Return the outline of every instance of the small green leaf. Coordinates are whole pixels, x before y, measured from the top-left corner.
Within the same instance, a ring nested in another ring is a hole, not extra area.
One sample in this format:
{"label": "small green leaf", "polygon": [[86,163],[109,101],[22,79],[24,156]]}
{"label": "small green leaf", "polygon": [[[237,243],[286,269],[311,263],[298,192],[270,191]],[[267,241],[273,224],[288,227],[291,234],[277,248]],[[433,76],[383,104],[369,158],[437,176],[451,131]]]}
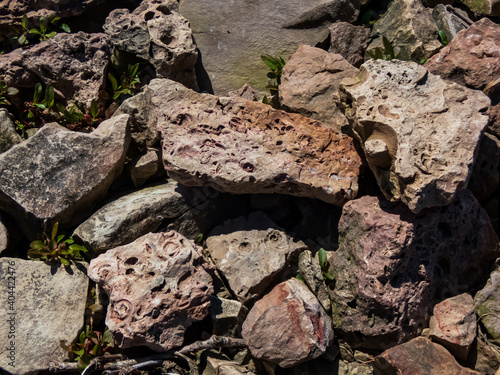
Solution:
{"label": "small green leaf", "polygon": [[30,31],[29,29],[29,34],[32,34],[41,35],[41,32],[39,30],[35,29],[31,29]]}
{"label": "small green leaf", "polygon": [[54,16],[50,18],[50,23],[52,24],[56,24],[61,18],[58,16]]}
{"label": "small green leaf", "polygon": [[38,108],[38,109],[45,110],[46,108],[47,107],[43,104],[39,103],[34,103],[34,106]]}
{"label": "small green leaf", "polygon": [[46,86],[44,103],[48,108],[51,108],[54,104],[54,95],[55,97],[54,91],[54,87],[51,85]]}
{"label": "small green leaf", "polygon": [[438,33],[439,36],[442,44],[445,46],[448,45],[448,42],[446,34],[443,30],[439,30]]}
{"label": "small green leaf", "polygon": [[106,328],[103,334],[103,343],[107,344],[109,346],[114,346],[114,342],[112,333],[111,333],[107,327]]}
{"label": "small green leaf", "polygon": [[332,281],[335,279],[335,275],[334,277],[333,273],[328,272],[324,272],[323,275],[325,279]]}
{"label": "small green leaf", "polygon": [[41,84],[39,83],[38,82],[35,86],[35,89],[33,98],[33,102],[35,103],[39,103],[42,97],[43,88]]}
{"label": "small green leaf", "polygon": [[45,35],[44,40],[47,40],[53,38],[57,33],[58,32],[54,31],[50,33]]}
{"label": "small green leaf", "polygon": [[22,18],[21,25],[23,29],[28,30],[29,28],[29,23],[28,19],[27,14],[24,14]]}
{"label": "small green leaf", "polygon": [[90,113],[93,119],[96,119],[99,113],[98,104],[97,106],[97,101],[94,99],[93,98],[91,102]]}
{"label": "small green leaf", "polygon": [[382,36],[382,40],[386,53],[388,56],[388,60],[394,59],[395,55],[394,49],[391,42],[384,36]]}
{"label": "small green leaf", "polygon": [[305,281],[301,275],[299,273],[297,276],[296,274],[296,279],[297,279],[305,283]]}
{"label": "small green leaf", "polygon": [[269,104],[269,99],[268,101],[267,95],[264,95],[263,100],[262,98],[262,103],[265,104]]}
{"label": "small green leaf", "polygon": [[319,263],[322,269],[324,270],[328,263],[326,251],[325,252],[324,248],[320,248],[318,252],[318,257]]}
{"label": "small green leaf", "polygon": [[129,69],[130,75],[131,78],[135,78],[137,74],[139,67],[139,63],[137,63],[132,66],[129,65]]}
{"label": "small green leaf", "polygon": [[58,229],[58,222],[57,222],[53,224],[51,239],[55,239],[57,235]]}
{"label": "small green leaf", "polygon": [[47,246],[41,241],[34,241],[30,243],[30,248],[36,250],[41,250],[45,248]]}
{"label": "small green leaf", "polygon": [[84,352],[84,348],[81,349],[72,351],[74,352],[73,353],[77,355],[77,356],[81,356],[83,355],[85,351]]}
{"label": "small green leaf", "polygon": [[107,77],[111,83],[113,91],[116,91],[118,88],[118,83],[115,77],[110,73],[108,73]]}
{"label": "small green leaf", "polygon": [[18,39],[17,42],[18,40],[18,44],[22,46],[23,45],[27,43],[27,40],[25,35],[21,35]]}
{"label": "small green leaf", "polygon": [[39,26],[42,33],[45,34],[47,30],[48,24],[48,23],[47,19],[43,16],[39,18]]}
{"label": "small green leaf", "polygon": [[278,67],[276,59],[268,55],[261,55],[261,58],[264,63],[272,70],[275,71]]}
{"label": "small green leaf", "polygon": [[202,243],[203,239],[203,234],[201,233],[199,234],[198,234],[194,241],[195,243],[200,244]]}
{"label": "small green leaf", "polygon": [[70,33],[71,32],[70,28],[67,24],[63,23],[61,26],[61,29],[67,33]]}

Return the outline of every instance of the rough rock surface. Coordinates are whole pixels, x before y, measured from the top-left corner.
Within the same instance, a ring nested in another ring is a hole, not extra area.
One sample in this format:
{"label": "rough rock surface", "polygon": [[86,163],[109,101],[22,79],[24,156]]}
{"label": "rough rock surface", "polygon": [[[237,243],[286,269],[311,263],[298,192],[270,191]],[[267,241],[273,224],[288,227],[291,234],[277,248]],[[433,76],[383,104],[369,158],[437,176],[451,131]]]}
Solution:
{"label": "rough rock surface", "polygon": [[61,348],[59,341],[64,339],[69,343],[73,342],[78,336],[83,327],[85,307],[87,296],[88,280],[83,265],[67,268],[61,267],[55,272],[52,266],[41,262],[2,257],[0,261],[0,293],[3,297],[3,302],[0,306],[0,315],[3,321],[0,327],[0,341],[2,345],[0,352],[0,368],[14,375],[31,374],[47,369],[50,362],[62,362],[68,360],[68,353]]}
{"label": "rough rock surface", "polygon": [[242,337],[254,357],[275,363],[284,368],[291,367],[322,355],[333,342],[334,335],[331,321],[317,299],[302,281],[293,278],[274,287],[271,292],[255,303],[243,324]]}
{"label": "rough rock surface", "polygon": [[0,109],[0,153],[3,153],[16,144],[21,143],[22,139],[17,133],[14,128],[14,126],[7,110],[3,109]]}
{"label": "rough rock surface", "polygon": [[109,249],[129,243],[150,232],[157,230],[165,219],[177,218],[198,205],[204,204],[207,198],[199,188],[188,188],[171,181],[171,182],[143,188],[118,198],[106,204],[75,229],[74,237],[81,239],[87,248],[97,253],[103,252]]}
{"label": "rough rock surface", "polygon": [[467,28],[473,24],[473,22],[468,16],[466,12],[458,8],[453,7],[450,5],[439,4],[432,10],[432,16],[436,22],[439,29],[443,31],[446,35],[448,43],[461,31]]}
{"label": "rough rock surface", "polygon": [[211,298],[211,316],[213,324],[213,334],[215,335],[229,337],[241,337],[241,328],[247,314],[248,314],[248,310],[241,302],[230,299],[221,298],[213,296]]}
{"label": "rough rock surface", "polygon": [[174,0],[145,0],[132,12],[126,9],[116,9],[110,13],[103,28],[110,38],[112,44],[118,49],[129,53],[150,62],[155,69],[158,77],[169,78],[192,88],[196,86],[195,64],[198,57],[196,46],[193,42],[191,30],[188,21],[178,13],[178,2]]}
{"label": "rough rock surface", "polygon": [[363,26],[355,26],[347,22],[336,22],[330,26],[330,35],[331,43],[329,51],[341,55],[352,65],[359,68],[364,61],[364,53],[367,47],[370,34],[370,29]]}
{"label": "rough rock surface", "polygon": [[461,2],[467,6],[470,10],[476,14],[482,14],[490,16],[500,16],[500,0],[461,0]]}
{"label": "rough rock surface", "polygon": [[62,33],[47,41],[38,44],[26,50],[17,49],[0,57],[0,75],[8,86],[18,88],[33,88],[37,82],[41,82],[45,85],[52,85],[61,98],[70,103],[78,103],[89,109],[92,99],[99,99],[99,92],[103,87],[105,80],[105,74],[111,54],[111,47],[108,37],[103,33],[89,34],[80,32],[70,34]]}
{"label": "rough rock surface", "polygon": [[399,48],[399,59],[417,61],[428,58],[438,51],[442,47],[438,37],[438,28],[428,9],[423,6],[420,0],[396,0],[388,10],[373,26],[371,37],[374,38],[368,46],[366,52],[373,51],[377,48],[384,50],[382,36],[384,36],[392,43],[393,47]]}
{"label": "rough rock surface", "polygon": [[487,332],[491,339],[495,340],[496,344],[500,344],[500,271],[495,269],[491,274],[489,279],[484,288],[475,295],[475,309],[476,313],[480,319],[480,322]]}
{"label": "rough rock surface", "polygon": [[101,286],[109,296],[110,302],[105,322],[119,347],[124,348],[143,345],[157,351],[165,351],[181,345],[184,340],[184,330],[194,322],[202,320],[208,315],[210,303],[209,296],[213,293],[212,280],[206,269],[210,267],[203,257],[201,248],[178,233],[173,231],[165,233],[147,234],[130,244],[110,250],[91,261],[87,275]]}
{"label": "rough rock surface", "polygon": [[2,217],[0,214],[0,254],[5,250],[7,249],[9,237],[8,235],[8,231],[2,219]]}
{"label": "rough rock surface", "polygon": [[490,123],[488,127],[488,131],[495,135],[499,140],[500,138],[500,101],[499,103],[491,107],[490,112]]}
{"label": "rough rock surface", "polygon": [[151,82],[143,95],[150,95],[158,120],[158,127],[161,131],[163,140],[163,157],[164,165],[170,177],[187,186],[209,185],[220,191],[236,194],[249,193],[279,193],[316,198],[332,204],[339,205],[356,196],[358,188],[357,180],[361,167],[361,160],[355,149],[352,139],[321,123],[299,115],[273,109],[268,105],[236,98],[220,98],[211,95],[196,93],[173,81],[157,79]]}
{"label": "rough rock surface", "polygon": [[485,133],[481,140],[477,160],[474,165],[468,187],[479,201],[482,202],[489,198],[498,188],[500,180],[500,140],[491,134]]}
{"label": "rough rock surface", "polygon": [[128,164],[127,167],[131,180],[135,187],[139,187],[145,184],[148,179],[153,176],[158,172],[159,168],[162,168],[162,161],[159,155],[160,151],[155,149],[151,149],[145,154],[140,156],[133,161]]}
{"label": "rough rock surface", "polygon": [[243,217],[228,221],[224,225],[214,228],[206,240],[207,248],[217,267],[227,280],[230,288],[241,301],[246,302],[260,297],[276,276],[287,268],[291,260],[297,260],[299,253],[307,248],[303,242],[296,242],[262,212],[251,213],[247,218]]}
{"label": "rough rock surface", "polygon": [[370,60],[362,65],[359,77],[345,80],[341,86],[346,115],[365,151],[365,156],[384,194],[391,200],[401,200],[416,214],[424,208],[450,204],[456,192],[467,187],[482,132],[488,123],[488,107],[491,101],[482,92],[469,89],[431,74],[423,67],[416,63],[401,61]]}
{"label": "rough rock surface", "polygon": [[443,345],[457,358],[466,361],[471,347],[476,338],[477,330],[476,316],[474,312],[474,301],[470,294],[464,293],[459,295],[445,300],[434,306],[433,315],[430,320],[429,326],[430,330],[430,337],[435,341]]}
{"label": "rough rock surface", "polygon": [[93,133],[89,134],[73,132],[54,123],[47,124],[28,140],[17,145],[0,155],[0,208],[8,212],[18,220],[18,224],[29,238],[40,234],[44,224],[51,228],[50,221],[66,225],[74,225],[80,221],[95,202],[103,198],[112,182],[121,172],[127,148],[130,138],[128,128],[129,115],[121,115],[101,123]]}
{"label": "rough rock surface", "polygon": [[237,90],[246,83],[266,94],[265,77],[268,70],[259,57],[263,54],[287,57],[294,53],[299,44],[315,45],[319,42],[323,42],[328,36],[328,26],[337,20],[351,22],[357,19],[361,5],[367,1],[351,0],[312,0],[305,2],[301,0],[285,0],[250,2],[246,0],[234,0],[230,2],[223,2],[212,0],[181,0],[180,5],[180,13],[190,21],[196,43],[200,50],[207,77],[211,81],[206,88],[199,82],[208,92],[212,87],[216,95],[226,96],[229,91]]}
{"label": "rough rock surface", "polygon": [[283,69],[279,91],[279,100],[282,108],[288,112],[295,112],[322,122],[338,130],[347,125],[347,120],[339,108],[340,103],[339,88],[340,82],[344,79],[355,75],[359,71],[346,61],[341,55],[327,52],[321,49],[305,45],[300,45],[296,52],[292,55]]}
{"label": "rough rock surface", "polygon": [[451,295],[455,295],[481,285],[495,258],[500,254],[498,237],[491,226],[488,216],[470,192],[466,190],[458,194],[449,206],[427,210],[419,215],[412,214],[402,203],[391,203],[380,197],[365,196],[346,204],[339,225],[339,248],[330,256],[331,270],[335,276],[335,288],[331,292],[333,321],[337,331],[351,346],[372,349],[383,349],[389,344],[399,343],[418,333],[427,323],[433,298],[441,300]]}
{"label": "rough rock surface", "polygon": [[470,369],[460,366],[453,356],[444,348],[441,345],[433,343],[428,339],[424,337],[418,337],[405,344],[399,345],[387,350],[380,355],[376,357],[374,362],[375,374],[400,374],[423,375],[435,374],[444,375],[480,375],[480,373]]}
{"label": "rough rock surface", "polygon": [[320,264],[317,256],[312,256],[311,251],[305,250],[300,253],[298,266],[299,268],[300,274],[311,291],[315,294],[327,313],[331,313],[331,303],[329,294],[325,282]]}
{"label": "rough rock surface", "polygon": [[487,18],[484,18],[472,24],[469,28],[458,33],[456,37],[445,47],[438,53],[429,59],[424,66],[432,73],[440,76],[443,78],[474,89],[483,89],[493,79],[500,76],[500,27]]}

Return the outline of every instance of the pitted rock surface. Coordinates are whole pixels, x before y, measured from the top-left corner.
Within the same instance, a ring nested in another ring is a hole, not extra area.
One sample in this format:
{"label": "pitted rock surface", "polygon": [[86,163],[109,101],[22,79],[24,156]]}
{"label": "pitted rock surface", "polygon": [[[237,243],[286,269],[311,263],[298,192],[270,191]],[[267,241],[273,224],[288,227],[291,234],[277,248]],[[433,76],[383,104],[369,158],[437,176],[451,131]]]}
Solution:
{"label": "pitted rock surface", "polygon": [[254,357],[275,363],[284,368],[291,367],[322,355],[333,342],[334,334],[331,320],[325,312],[318,300],[302,281],[294,278],[275,286],[271,292],[255,303],[243,324],[242,331],[242,337]]}
{"label": "pitted rock surface", "polygon": [[119,50],[124,51],[150,62],[154,67],[158,77],[169,78],[192,88],[196,87],[196,77],[194,68],[198,55],[192,36],[188,21],[178,13],[178,2],[174,0],[145,0],[134,11],[130,12],[126,9],[117,9],[111,12],[106,21],[104,29],[109,36],[112,43]]}
{"label": "pitted rock surface", "polygon": [[18,88],[27,88],[31,89],[40,81],[45,85],[52,85],[56,92],[56,100],[58,92],[66,102],[80,104],[89,109],[92,99],[97,99],[106,79],[105,74],[111,55],[111,45],[108,37],[104,33],[89,34],[79,32],[70,34],[61,33],[49,40],[38,44],[26,50],[18,49],[0,56],[0,75],[8,86]]}
{"label": "pitted rock surface", "polygon": [[469,89],[431,74],[423,67],[415,63],[400,61],[370,60],[362,65],[360,75],[356,78],[345,80],[341,86],[346,115],[356,135],[364,148],[368,163],[375,175],[382,191],[389,200],[402,200],[413,212],[418,213],[425,208],[450,204],[457,191],[466,189],[482,133],[488,122],[489,98],[481,92]]}
{"label": "pitted rock surface", "polygon": [[419,215],[412,214],[402,203],[391,203],[380,197],[366,196],[346,204],[339,225],[339,248],[330,256],[331,270],[335,276],[335,289],[331,291],[333,322],[337,331],[351,346],[373,349],[379,349],[402,342],[415,335],[426,325],[433,298],[444,299],[442,294],[465,292],[467,288],[473,288],[483,285],[485,275],[500,252],[498,238],[491,225],[487,214],[470,192],[466,190],[458,194],[449,206],[427,210]]}
{"label": "pitted rock surface", "polygon": [[[209,185],[220,191],[234,194],[255,193],[278,193],[315,198],[340,206],[357,195],[358,188],[357,180],[361,167],[361,160],[355,149],[352,139],[321,123],[299,115],[273,109],[268,105],[237,98],[220,98],[206,94],[200,94],[170,80],[155,79],[151,82],[144,92],[126,101],[128,107],[133,107],[132,102],[143,102],[149,97],[162,135],[164,165],[170,177],[187,186]],[[140,120],[131,111],[132,122]]]}
{"label": "pitted rock surface", "polygon": [[228,221],[224,225],[214,228],[207,239],[207,248],[217,267],[228,281],[229,286],[239,299],[244,302],[260,297],[276,276],[288,267],[291,260],[297,260],[299,253],[307,248],[303,242],[296,242],[262,212],[251,213],[247,218],[243,217]]}
{"label": "pitted rock surface", "polygon": [[121,115],[105,121],[91,134],[73,132],[55,123],[46,124],[31,138],[13,147],[0,155],[0,207],[11,214],[28,237],[33,238],[43,230],[43,225],[51,227],[50,222],[58,222],[64,225],[74,225],[81,221],[93,204],[104,197],[113,181],[121,172],[130,138],[128,125],[129,115]]}
{"label": "pitted rock surface", "polygon": [[208,315],[210,303],[209,297],[213,292],[212,279],[206,270],[212,267],[203,259],[202,248],[175,231],[164,233],[150,233],[127,245],[110,250],[91,261],[88,272],[89,277],[101,286],[109,296],[110,301],[106,318],[106,324],[112,333],[118,346],[122,348],[137,346],[146,346],[157,351],[166,351],[179,346],[184,342],[184,330],[194,322],[202,320]]}
{"label": "pitted rock surface", "polygon": [[292,55],[283,69],[279,91],[279,97],[282,108],[289,112],[295,112],[322,122],[339,130],[347,124],[347,120],[339,108],[340,103],[339,86],[342,79],[353,76],[359,71],[338,54],[329,53],[321,49],[305,45],[300,45],[296,52]]}

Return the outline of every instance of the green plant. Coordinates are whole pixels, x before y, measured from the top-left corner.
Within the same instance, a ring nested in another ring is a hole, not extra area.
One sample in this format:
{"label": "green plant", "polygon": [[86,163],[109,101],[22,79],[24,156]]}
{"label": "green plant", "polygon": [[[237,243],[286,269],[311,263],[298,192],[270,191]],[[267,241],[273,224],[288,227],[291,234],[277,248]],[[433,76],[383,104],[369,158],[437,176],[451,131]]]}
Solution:
{"label": "green plant", "polygon": [[271,95],[275,95],[278,94],[279,85],[281,84],[281,80],[282,72],[284,66],[286,62],[281,56],[276,58],[269,55],[262,55],[261,58],[264,63],[271,69],[271,72],[267,73],[267,78],[270,79],[266,82],[266,86],[270,91]]}
{"label": "green plant", "polygon": [[139,77],[139,63],[132,65],[130,63],[127,67],[126,71],[121,74],[120,79],[120,84],[112,73],[108,73],[107,77],[111,84],[112,92],[112,100],[121,102],[127,98],[133,96],[137,91],[140,87],[141,81]]}
{"label": "green plant", "polygon": [[89,113],[85,113],[79,108],[74,104],[68,109],[62,104],[57,104],[58,110],[62,116],[62,122],[68,129],[73,130],[79,130],[83,128],[90,130],[96,127],[101,120],[98,116],[99,116],[99,111],[97,103],[95,99],[92,99]]}
{"label": "green plant", "polygon": [[318,258],[319,262],[322,272],[323,277],[328,283],[328,281],[332,281],[336,278],[335,277],[331,272],[329,272],[330,263],[328,262],[327,257],[326,251],[322,248],[320,248],[318,252]]}
{"label": "green plant", "polygon": [[448,42],[446,34],[443,30],[439,30],[438,33],[440,40],[440,41],[444,46],[448,45]]}
{"label": "green plant", "polygon": [[393,46],[391,42],[384,36],[382,36],[382,40],[384,48],[383,50],[379,47],[372,51],[367,51],[366,54],[370,57],[374,59],[383,59],[388,61],[399,58],[400,53],[399,50],[396,54],[397,46],[395,49]]}
{"label": "green plant", "polygon": [[68,33],[71,31],[68,25],[63,23],[61,26],[57,26],[60,20],[60,17],[54,16],[47,18],[43,16],[38,19],[38,28],[32,27],[26,14],[22,16],[21,29],[13,27],[15,34],[10,40],[12,48],[14,49],[25,45],[34,44],[39,41],[45,41],[54,37],[57,33],[57,31],[53,29],[59,28]]}
{"label": "green plant", "polygon": [[45,89],[45,93],[43,96],[43,87],[40,83],[36,83],[33,98],[33,105],[37,108],[42,110],[51,109],[54,107],[55,100],[54,87],[51,85],[47,85]]}
{"label": "green plant", "polygon": [[53,227],[50,237],[43,233],[44,237],[44,240],[33,241],[30,245],[30,249],[27,254],[29,259],[36,259],[45,261],[49,261],[55,264],[62,264],[66,266],[70,265],[71,261],[80,260],[84,260],[83,253],[87,253],[88,251],[85,247],[74,243],[72,237],[67,238],[64,234],[58,235],[58,223],[56,222]]}
{"label": "green plant", "polygon": [[17,95],[18,91],[17,89],[12,87],[8,87],[4,82],[3,80],[0,80],[0,106],[5,105],[11,105],[10,101],[6,98],[9,96]]}

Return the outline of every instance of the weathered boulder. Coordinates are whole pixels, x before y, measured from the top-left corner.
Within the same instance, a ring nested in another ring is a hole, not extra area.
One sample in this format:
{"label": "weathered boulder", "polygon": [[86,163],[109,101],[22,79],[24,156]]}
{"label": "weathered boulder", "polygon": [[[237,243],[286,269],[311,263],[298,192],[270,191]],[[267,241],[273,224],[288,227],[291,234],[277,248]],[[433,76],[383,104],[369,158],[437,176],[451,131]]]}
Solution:
{"label": "weathered boulder", "polygon": [[305,250],[300,253],[298,265],[300,274],[309,288],[316,296],[327,313],[331,313],[331,303],[330,298],[317,255],[313,257],[311,251]]}
{"label": "weathered boulder", "polygon": [[181,216],[189,210],[205,203],[208,199],[203,193],[201,189],[184,187],[172,181],[144,188],[122,196],[104,205],[89,218],[77,227],[73,235],[82,241],[86,247],[96,253],[100,253],[115,247],[125,245],[150,232],[157,230],[165,219],[173,219]]}
{"label": "weathered boulder", "polygon": [[243,217],[228,221],[224,225],[214,228],[206,240],[207,249],[218,268],[227,280],[230,288],[241,301],[246,302],[261,297],[269,285],[273,282],[273,278],[290,266],[291,260],[297,260],[299,253],[307,248],[303,242],[296,242],[262,212],[251,213],[247,218]]}
{"label": "weathered boulder", "polygon": [[[497,375],[497,371],[500,367],[500,354],[498,351],[497,346],[490,342],[486,342],[482,340],[480,336],[477,339],[476,343],[473,347],[467,363],[468,367],[472,368],[482,374],[487,375]],[[471,358],[473,362],[471,364]]]}
{"label": "weathered boulder", "polygon": [[[338,206],[357,195],[357,180],[361,167],[361,160],[356,150],[352,139],[321,123],[299,115],[273,109],[268,105],[236,98],[220,98],[210,95],[197,93],[169,80],[156,79],[151,82],[144,93],[130,99],[142,102],[149,96],[162,134],[164,166],[170,177],[187,186],[209,185],[220,191],[234,194],[253,193],[279,193],[316,198]],[[138,121],[132,112],[133,121]]]}
{"label": "weathered boulder", "polygon": [[480,139],[488,121],[488,107],[491,101],[482,92],[469,89],[431,74],[423,67],[415,63],[402,61],[371,60],[362,65],[360,76],[344,81],[341,87],[346,116],[365,151],[365,155],[384,195],[391,200],[402,200],[415,214],[425,208],[449,204],[458,191],[466,188],[476,156]]}
{"label": "weathered boulder", "polygon": [[373,363],[375,374],[379,375],[390,374],[400,374],[423,375],[435,374],[446,375],[480,375],[480,373],[470,369],[461,366],[449,352],[439,344],[433,343],[428,339],[424,337],[418,337],[407,343],[399,345],[387,350],[375,358]]}
{"label": "weathered boulder", "polygon": [[51,228],[51,222],[58,222],[63,225],[75,225],[87,214],[95,202],[103,198],[112,182],[121,172],[130,137],[128,129],[128,115],[122,115],[103,122],[99,126],[92,134],[76,133],[54,123],[47,124],[30,139],[15,146],[0,155],[0,208],[8,212],[16,219],[26,235],[30,238],[40,235],[44,226]]}
{"label": "weathered boulder", "polygon": [[380,197],[366,196],[346,204],[339,225],[339,249],[329,253],[331,266],[330,270],[335,276],[335,287],[331,292],[333,321],[337,331],[351,346],[372,349],[383,349],[390,345],[402,342],[417,334],[427,323],[433,298],[442,300],[451,295],[456,295],[481,285],[484,281],[484,276],[500,253],[498,237],[491,226],[488,216],[470,192],[466,190],[457,194],[449,206],[427,210],[419,215],[412,214],[402,203],[391,203]]}
{"label": "weathered boulder", "polygon": [[445,300],[439,303],[434,306],[433,315],[430,320],[429,325],[431,338],[445,347],[457,358],[464,361],[467,359],[470,349],[476,338],[477,330],[476,316],[474,312],[474,301],[470,294],[464,293],[459,295]]}
{"label": "weathered boulder", "polygon": [[500,0],[459,0],[464,4],[473,12],[476,14],[483,14],[489,16],[500,16]]}
{"label": "weathered boulder", "polygon": [[458,8],[454,7],[450,5],[439,4],[432,10],[432,16],[436,22],[437,27],[444,32],[447,38],[448,43],[461,31],[467,28],[473,24],[473,22],[468,16],[466,12]]}
{"label": "weathered boulder", "polygon": [[338,130],[347,125],[347,120],[339,108],[340,103],[339,88],[340,82],[344,79],[355,75],[359,71],[346,61],[341,55],[327,52],[321,49],[305,45],[300,45],[296,52],[292,55],[283,69],[279,91],[279,100],[283,109],[289,112],[295,112],[322,122]]}
{"label": "weathered boulder", "polygon": [[438,51],[442,47],[438,37],[438,28],[428,9],[423,6],[421,0],[396,0],[378,21],[377,20],[373,26],[371,37],[374,38],[368,46],[366,52],[371,52],[378,48],[384,50],[382,36],[384,36],[392,43],[393,47],[397,47],[400,53],[399,58],[403,60],[410,60],[418,62],[424,58],[428,58]]}
{"label": "weathered boulder", "polygon": [[155,175],[162,166],[162,161],[160,155],[160,150],[150,149],[147,153],[138,157],[126,165],[133,184],[135,187],[139,187],[145,184],[148,179]]}
{"label": "weathered boulder", "polygon": [[494,136],[488,133],[485,133],[481,140],[478,152],[477,160],[474,164],[468,187],[479,201],[483,202],[491,196],[498,188],[500,180],[500,140]]}
{"label": "weathered boulder", "polygon": [[330,26],[330,38],[331,42],[329,52],[342,55],[351,65],[359,68],[364,61],[364,54],[367,47],[370,34],[370,29],[363,26],[355,26],[347,22],[336,22]]}
{"label": "weathered boulder", "polygon": [[271,292],[255,303],[243,324],[242,331],[242,337],[254,357],[275,363],[284,368],[291,367],[322,355],[333,342],[334,335],[330,319],[317,299],[304,283],[294,278],[279,284],[273,288]]}
{"label": "weathered boulder", "polygon": [[60,345],[60,340],[65,340],[70,343],[76,340],[84,324],[85,305],[87,298],[88,279],[83,265],[56,268],[43,262],[30,261],[14,258],[2,257],[0,261],[0,293],[4,302],[0,305],[0,314],[3,320],[0,330],[0,339],[2,346],[0,353],[0,368],[14,375],[34,374],[49,369],[49,362],[61,362],[69,360],[68,354]]}
{"label": "weathered boulder", "polygon": [[202,320],[208,315],[210,303],[209,296],[213,293],[212,280],[206,269],[211,268],[203,257],[201,248],[178,233],[172,231],[165,233],[150,233],[127,245],[110,250],[91,261],[88,271],[89,277],[101,286],[108,295],[110,301],[106,318],[106,324],[112,333],[118,346],[124,348],[143,345],[157,351],[165,351],[181,345],[184,340],[184,330],[194,322]]}
{"label": "weathered boulder", "polygon": [[257,3],[244,0],[235,0],[231,2],[222,2],[211,0],[181,0],[180,5],[180,13],[190,21],[195,41],[201,52],[203,66],[210,81],[204,85],[199,81],[200,86],[208,91],[212,88],[216,95],[226,96],[229,91],[237,90],[246,83],[265,94],[265,79],[268,69],[259,58],[263,54],[287,57],[294,53],[299,44],[315,45],[328,37],[328,26],[337,20],[351,22],[357,19],[361,5],[368,1],[352,0],[311,0],[306,2],[299,0],[282,0],[270,2],[261,1]]}
{"label": "weathered boulder", "polygon": [[475,295],[475,310],[480,322],[487,332],[490,338],[500,345],[500,270],[494,270],[491,274],[489,279],[484,288]]}
{"label": "weathered boulder", "polygon": [[0,153],[3,153],[16,144],[22,142],[22,138],[17,133],[14,128],[14,125],[7,110],[3,109],[0,109]]}
{"label": "weathered boulder", "polygon": [[2,219],[2,217],[0,214],[0,254],[5,250],[6,250],[8,246],[8,242],[9,238],[8,231]]}
{"label": "weathered boulder", "polygon": [[111,55],[111,46],[108,37],[103,33],[89,34],[79,32],[70,34],[62,33],[47,41],[38,44],[26,50],[18,49],[0,56],[0,75],[8,86],[16,88],[33,88],[37,82],[41,82],[45,85],[52,85],[60,99],[63,99],[69,103],[78,103],[89,109],[92,99],[99,99],[99,93],[105,82],[105,74]]}
{"label": "weathered boulder", "polygon": [[131,12],[127,9],[116,9],[109,14],[103,27],[111,42],[119,50],[124,51],[150,62],[155,69],[158,77],[169,78],[192,88],[197,85],[194,67],[198,57],[196,46],[193,42],[192,35],[188,21],[178,13],[178,2],[174,0],[143,0],[141,5]]}
{"label": "weathered boulder", "polygon": [[215,335],[229,337],[241,337],[241,328],[247,314],[248,314],[248,310],[241,302],[230,299],[221,298],[213,296],[211,298],[211,316],[213,324],[213,334]]}
{"label": "weathered boulder", "polygon": [[469,28],[458,33],[456,37],[445,47],[438,53],[429,59],[424,66],[432,73],[440,76],[443,78],[474,89],[482,89],[495,78],[500,77],[500,27],[487,18],[483,18],[470,26]]}
{"label": "weathered boulder", "polygon": [[234,91],[230,91],[228,94],[229,97],[237,97],[248,100],[254,101],[258,101],[258,92],[249,85],[246,83],[239,89]]}

